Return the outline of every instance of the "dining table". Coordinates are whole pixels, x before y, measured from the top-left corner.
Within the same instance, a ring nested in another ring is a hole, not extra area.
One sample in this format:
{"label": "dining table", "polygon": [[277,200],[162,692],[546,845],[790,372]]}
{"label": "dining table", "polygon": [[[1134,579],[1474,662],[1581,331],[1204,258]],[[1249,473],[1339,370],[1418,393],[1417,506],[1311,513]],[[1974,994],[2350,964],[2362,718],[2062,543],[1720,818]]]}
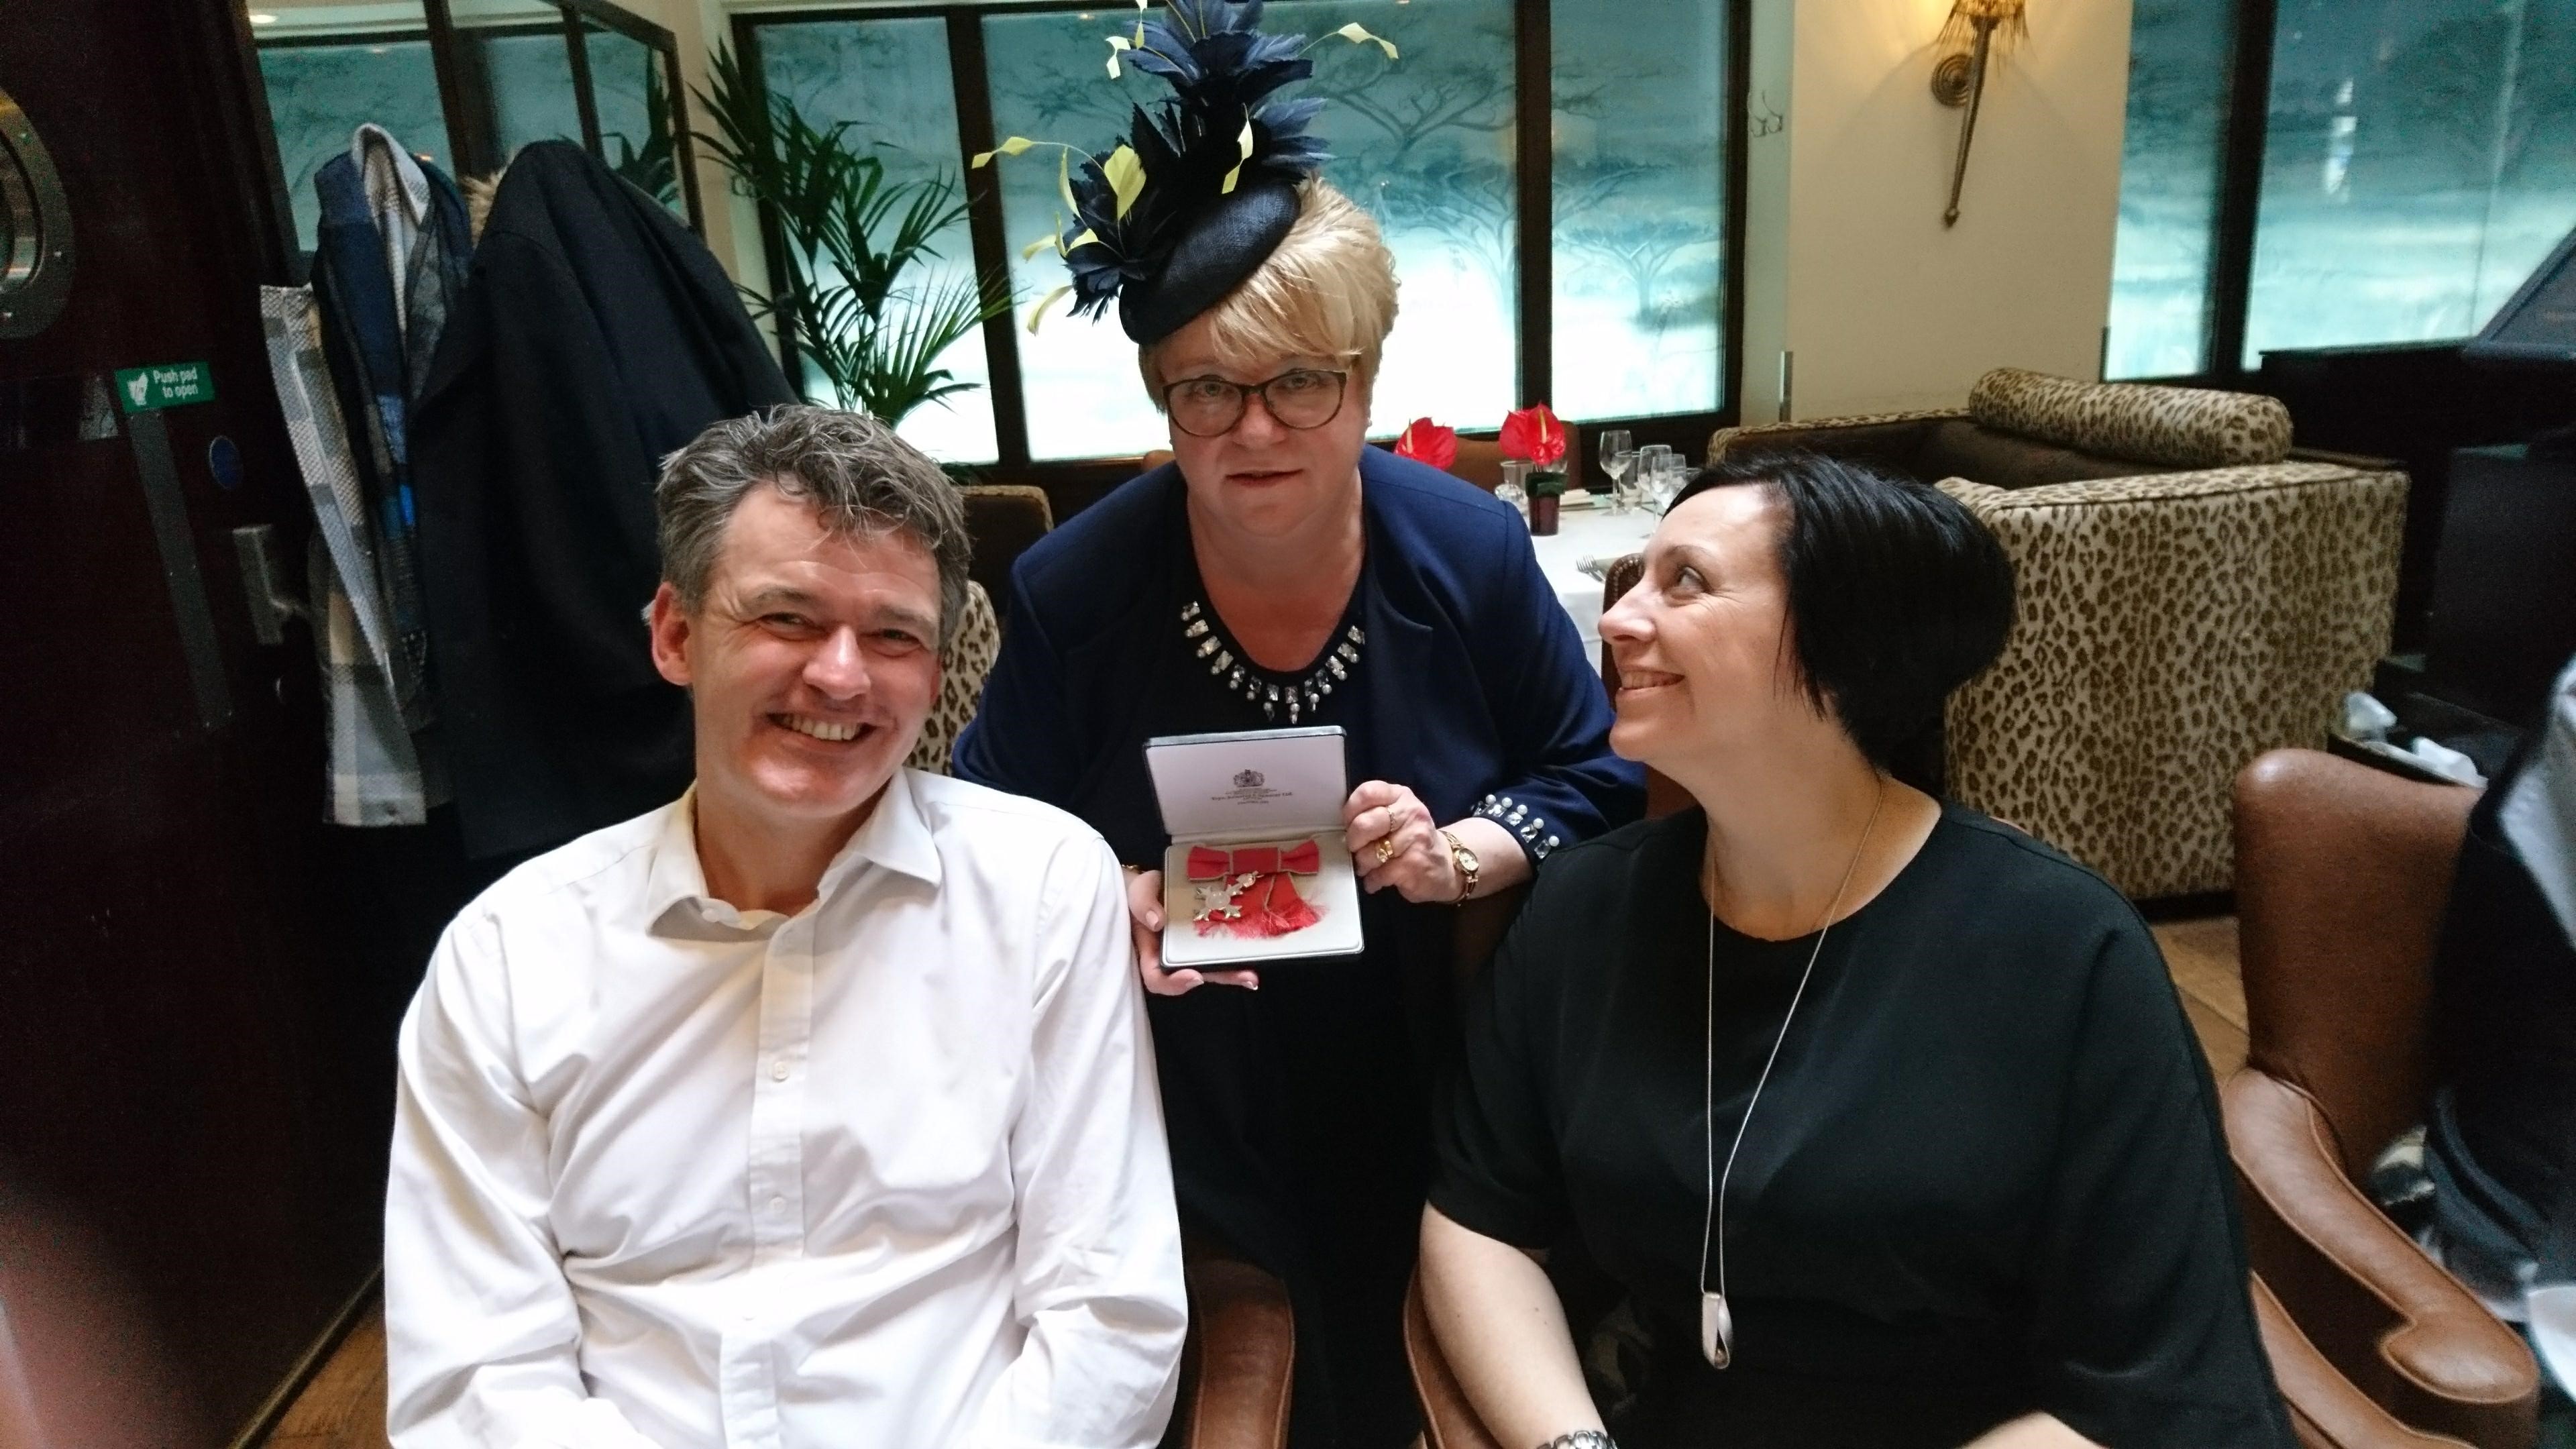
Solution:
{"label": "dining table", "polygon": [[1561,607],[1574,623],[1589,656],[1599,657],[1598,626],[1604,603],[1603,571],[1620,556],[1641,551],[1658,521],[1657,514],[1639,507],[1612,513],[1607,497],[1571,491],[1561,501],[1557,533],[1531,539],[1541,570]]}

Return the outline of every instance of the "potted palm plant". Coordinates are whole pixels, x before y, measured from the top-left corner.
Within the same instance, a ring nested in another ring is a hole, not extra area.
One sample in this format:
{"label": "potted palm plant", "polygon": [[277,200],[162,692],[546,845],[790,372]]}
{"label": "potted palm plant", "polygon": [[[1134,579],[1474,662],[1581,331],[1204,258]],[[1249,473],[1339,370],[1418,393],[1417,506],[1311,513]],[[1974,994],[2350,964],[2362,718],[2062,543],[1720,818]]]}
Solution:
{"label": "potted palm plant", "polygon": [[736,189],[757,202],[773,235],[771,288],[742,290],[754,315],[772,318],[786,347],[829,382],[840,406],[867,411],[891,426],[918,407],[972,389],[938,362],[948,348],[1013,305],[1006,277],[997,272],[934,284],[925,278],[941,234],[966,214],[966,204],[954,175],[891,182],[880,157],[862,152],[850,137],[851,121],[818,128],[784,97],[767,97],[728,48],[720,47],[709,63],[710,87],[698,93],[715,133],[692,133],[732,178]]}

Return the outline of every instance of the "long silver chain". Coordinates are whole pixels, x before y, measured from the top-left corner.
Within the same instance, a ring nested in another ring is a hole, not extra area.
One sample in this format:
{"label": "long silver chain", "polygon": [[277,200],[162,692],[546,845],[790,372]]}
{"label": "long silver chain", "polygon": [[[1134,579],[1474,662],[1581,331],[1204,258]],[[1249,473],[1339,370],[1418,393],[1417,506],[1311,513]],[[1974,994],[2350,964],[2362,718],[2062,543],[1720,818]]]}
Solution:
{"label": "long silver chain", "polygon": [[1885,779],[1881,776],[1870,815],[1843,876],[1817,928],[1816,939],[1773,1046],[1760,1072],[1721,1173],[1714,1157],[1713,1089],[1714,1085],[1714,950],[1717,916],[1713,906],[1709,913],[1704,1032],[1704,1125],[1708,1182],[1697,1290],[1706,1293],[1711,1244],[1715,1243],[1720,1301],[1728,1297],[1723,1230],[1725,1191],[1749,1124],[1809,982],[1840,903],[1859,864],[1885,801]]}

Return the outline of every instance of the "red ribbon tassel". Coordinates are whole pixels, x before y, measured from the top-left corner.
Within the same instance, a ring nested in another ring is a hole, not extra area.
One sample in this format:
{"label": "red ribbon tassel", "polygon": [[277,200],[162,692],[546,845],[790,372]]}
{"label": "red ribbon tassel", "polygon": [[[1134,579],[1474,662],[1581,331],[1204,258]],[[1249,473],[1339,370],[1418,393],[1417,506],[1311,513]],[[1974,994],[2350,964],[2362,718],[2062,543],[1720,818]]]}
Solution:
{"label": "red ribbon tassel", "polygon": [[1266,844],[1241,846],[1230,851],[1206,846],[1191,846],[1185,863],[1186,878],[1195,882],[1230,881],[1250,877],[1231,897],[1240,914],[1233,919],[1203,918],[1197,922],[1201,935],[1224,931],[1257,939],[1294,933],[1316,923],[1321,917],[1295,890],[1293,876],[1317,874],[1321,865],[1318,843],[1310,839],[1290,845]]}

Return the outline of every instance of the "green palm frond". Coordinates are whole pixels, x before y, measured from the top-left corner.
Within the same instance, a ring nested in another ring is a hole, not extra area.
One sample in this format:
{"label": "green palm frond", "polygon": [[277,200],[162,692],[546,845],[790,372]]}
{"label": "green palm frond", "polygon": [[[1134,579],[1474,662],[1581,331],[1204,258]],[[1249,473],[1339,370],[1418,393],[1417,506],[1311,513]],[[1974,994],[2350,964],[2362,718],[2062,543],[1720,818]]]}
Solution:
{"label": "green palm frond", "polygon": [[766,98],[729,49],[720,47],[709,65],[710,85],[699,97],[715,131],[696,138],[775,225],[780,239],[780,272],[766,295],[745,288],[753,313],[775,319],[804,361],[830,383],[841,406],[863,409],[892,425],[917,407],[971,389],[937,362],[948,349],[1014,305],[1006,278],[997,271],[919,290],[908,285],[941,258],[937,239],[968,213],[958,181],[949,174],[911,181],[889,181],[882,159],[856,149],[849,121],[818,128],[785,98]]}

